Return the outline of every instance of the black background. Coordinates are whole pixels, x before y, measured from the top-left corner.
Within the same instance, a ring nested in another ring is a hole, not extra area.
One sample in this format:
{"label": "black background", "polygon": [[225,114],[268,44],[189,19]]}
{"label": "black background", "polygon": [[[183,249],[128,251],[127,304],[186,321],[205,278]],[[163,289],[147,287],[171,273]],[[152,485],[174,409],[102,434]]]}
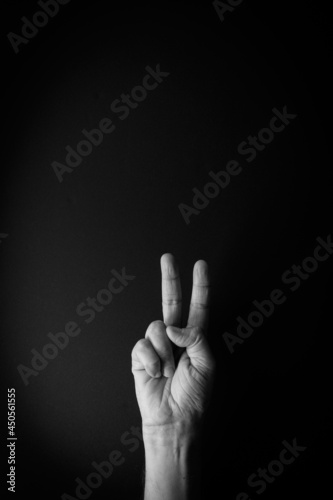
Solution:
{"label": "black background", "polygon": [[[20,34],[22,15],[30,19],[39,8],[36,1],[16,1],[2,7],[3,82],[1,217],[0,232],[9,236],[1,241],[1,320],[3,447],[2,487],[6,492],[6,387],[16,387],[17,409],[17,497],[60,499],[63,492],[75,496],[75,477],[84,479],[93,471],[91,463],[106,460],[111,450],[121,449],[126,460],[89,498],[141,498],[144,446],[132,453],[119,442],[123,433],[140,424],[130,363],[131,350],[151,321],[161,318],[159,258],[165,251],[176,255],[181,269],[185,304],[189,303],[193,263],[206,258],[211,268],[214,287],[209,338],[218,362],[218,374],[204,432],[202,498],[235,498],[240,491],[247,491],[251,498],[321,498],[331,492],[329,460],[331,300],[332,259],[320,264],[319,269],[293,293],[284,288],[289,299],[231,355],[222,337],[224,331],[235,333],[238,314],[245,318],[253,309],[252,301],[267,299],[273,288],[282,288],[281,274],[313,253],[318,235],[325,239],[332,231],[331,132],[330,17],[323,2],[243,2],[221,22],[211,2],[127,2],[123,3],[71,1],[15,55],[6,35],[10,31]],[[106,286],[112,269],[124,268],[137,277],[87,326],[81,318],[82,332],[25,388],[16,365],[30,365],[32,347],[41,350],[49,332],[60,332],[68,321],[75,320],[76,305]],[[157,67],[171,74],[122,122],[113,114],[116,130],[59,183],[50,163],[64,161],[66,144],[74,147],[82,138],[82,128],[93,129],[103,117],[112,117],[110,102],[142,82],[146,66]],[[192,204],[192,188],[203,189],[210,171],[219,172],[230,159],[238,159],[244,170],[186,226],[178,208],[179,203]],[[250,164],[236,152],[239,143],[269,124],[273,109],[286,107],[298,116]],[[307,449],[260,495],[246,485],[248,476],[278,457],[283,442],[295,439]]]}

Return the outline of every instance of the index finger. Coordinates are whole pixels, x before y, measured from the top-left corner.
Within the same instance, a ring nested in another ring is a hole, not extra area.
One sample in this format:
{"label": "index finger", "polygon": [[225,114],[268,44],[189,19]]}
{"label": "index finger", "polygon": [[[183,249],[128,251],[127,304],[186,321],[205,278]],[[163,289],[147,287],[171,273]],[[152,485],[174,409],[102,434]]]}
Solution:
{"label": "index finger", "polygon": [[211,287],[210,282],[208,264],[203,260],[196,261],[193,271],[193,284],[191,301],[188,322],[187,327],[199,327],[205,331],[208,327],[209,315],[209,308]]}
{"label": "index finger", "polygon": [[182,312],[182,294],[181,285],[178,267],[175,259],[172,254],[167,253],[167,254],[162,255],[161,260],[162,284],[162,296],[163,320],[166,326],[181,326]]}

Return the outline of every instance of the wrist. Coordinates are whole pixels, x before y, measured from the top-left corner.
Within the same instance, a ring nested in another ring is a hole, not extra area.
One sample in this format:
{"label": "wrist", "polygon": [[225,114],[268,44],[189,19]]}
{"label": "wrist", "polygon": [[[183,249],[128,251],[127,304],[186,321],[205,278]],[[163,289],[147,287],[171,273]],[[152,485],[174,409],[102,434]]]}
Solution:
{"label": "wrist", "polygon": [[200,423],[177,422],[173,423],[160,425],[147,425],[143,424],[142,430],[143,438],[146,449],[153,450],[156,448],[160,451],[164,448],[181,449],[185,449],[191,445],[200,444],[202,432],[202,427]]}
{"label": "wrist", "polygon": [[156,492],[164,494],[163,498],[167,500],[180,500],[195,499],[199,493],[201,474],[201,428],[196,425],[178,422],[177,424],[172,424],[160,426],[143,426],[143,437],[145,449],[146,465],[146,499],[160,499]]}

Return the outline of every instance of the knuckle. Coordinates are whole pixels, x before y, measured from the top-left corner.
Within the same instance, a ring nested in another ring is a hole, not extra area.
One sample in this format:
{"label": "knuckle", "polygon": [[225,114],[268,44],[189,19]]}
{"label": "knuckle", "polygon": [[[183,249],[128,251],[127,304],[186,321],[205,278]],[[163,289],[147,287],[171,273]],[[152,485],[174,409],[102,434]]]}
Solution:
{"label": "knuckle", "polygon": [[141,352],[146,349],[147,345],[147,340],[145,339],[140,339],[135,346],[132,352],[132,358],[137,352]]}
{"label": "knuckle", "polygon": [[205,302],[193,301],[192,304],[192,306],[196,309],[205,311],[209,309],[209,305],[206,303]]}
{"label": "knuckle", "polygon": [[146,338],[151,335],[155,335],[161,332],[165,327],[164,322],[161,320],[156,320],[151,323],[150,324],[147,330],[146,334]]}
{"label": "knuckle", "polygon": [[182,302],[182,300],[178,298],[166,297],[165,297],[162,302],[162,306],[179,306]]}

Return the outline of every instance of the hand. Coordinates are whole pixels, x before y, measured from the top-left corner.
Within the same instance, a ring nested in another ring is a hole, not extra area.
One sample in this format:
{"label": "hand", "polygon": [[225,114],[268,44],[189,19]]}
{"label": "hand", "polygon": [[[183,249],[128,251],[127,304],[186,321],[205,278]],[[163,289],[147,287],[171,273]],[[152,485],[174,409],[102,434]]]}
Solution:
{"label": "hand", "polygon": [[177,266],[174,257],[170,254],[165,254],[161,257],[163,321],[155,321],[149,326],[144,339],[139,340],[132,352],[132,370],[135,380],[136,395],[141,413],[144,429],[154,429],[163,427],[186,426],[192,426],[200,422],[209,400],[212,387],[215,367],[215,362],[205,337],[208,324],[208,312],[210,289],[207,263],[201,260],[196,262],[193,272],[193,289],[188,320],[186,328],[181,328],[182,308],[182,298],[181,285]]}

